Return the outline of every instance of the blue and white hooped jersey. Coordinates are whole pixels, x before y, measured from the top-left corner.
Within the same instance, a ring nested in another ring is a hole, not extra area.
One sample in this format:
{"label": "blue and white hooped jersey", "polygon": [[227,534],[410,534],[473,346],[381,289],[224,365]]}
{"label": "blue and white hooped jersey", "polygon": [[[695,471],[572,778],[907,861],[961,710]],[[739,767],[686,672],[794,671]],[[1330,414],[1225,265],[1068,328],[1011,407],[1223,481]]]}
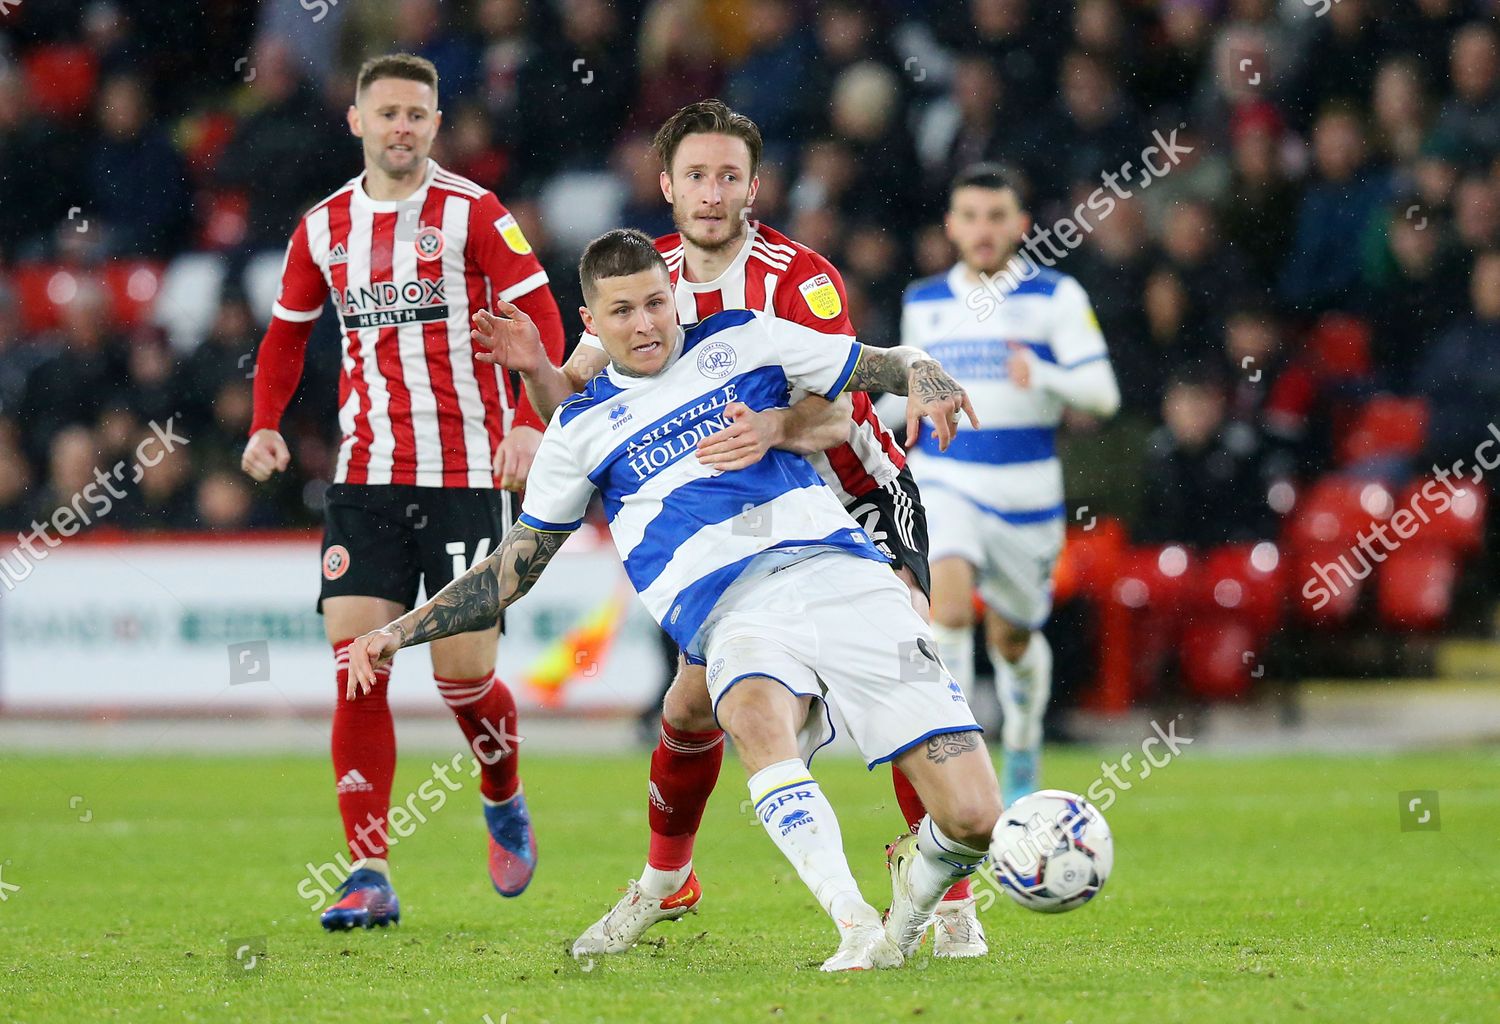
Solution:
{"label": "blue and white hooped jersey", "polygon": [[1040,361],[1068,369],[1108,357],[1105,341],[1083,288],[1071,277],[1045,268],[1007,292],[989,292],[959,263],[945,275],[919,280],[908,287],[903,299],[902,344],[927,350],[966,389],[982,426],[975,430],[961,417],[957,434],[946,452],[940,452],[930,427],[924,420],[921,438],[909,461],[921,486],[950,488],[1015,525],[1064,519],[1062,471],[1055,453],[1055,433],[1065,407],[1061,399],[1040,387],[1020,388],[1009,379],[1007,366],[1013,342],[1028,347]]}
{"label": "blue and white hooped jersey", "polygon": [[612,535],[627,574],[651,614],[684,650],[697,655],[694,638],[723,592],[765,551],[819,545],[839,548],[872,560],[886,561],[804,457],[775,448],[747,469],[724,472],[705,466],[695,457],[697,441],[729,425],[723,409],[736,400],[757,411],[787,405],[793,387],[832,398],[844,391],[853,373],[860,348],[852,337],[832,336],[754,311],[735,310],[713,314],[684,332],[670,364],[653,378],[621,376],[612,365],[559,407],[546,431],[529,474],[520,523],[538,531],[563,532],[579,528],[594,489],[600,490]]}

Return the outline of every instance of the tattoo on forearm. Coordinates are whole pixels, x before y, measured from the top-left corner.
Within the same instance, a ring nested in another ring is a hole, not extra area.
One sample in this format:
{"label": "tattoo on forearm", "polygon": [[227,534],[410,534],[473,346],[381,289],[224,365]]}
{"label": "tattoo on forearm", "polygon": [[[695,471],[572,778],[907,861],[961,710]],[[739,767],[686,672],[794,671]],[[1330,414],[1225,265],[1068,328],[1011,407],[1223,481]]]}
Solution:
{"label": "tattoo on forearm", "polygon": [[976,731],[944,734],[928,740],[926,744],[926,758],[935,764],[941,764],[956,756],[979,748],[979,735]]}
{"label": "tattoo on forearm", "polygon": [[963,389],[934,359],[922,358],[909,362],[901,356],[903,352],[909,353],[911,349],[882,350],[865,347],[862,351],[849,385],[849,390],[907,395],[909,389],[914,396],[925,403],[962,396]]}
{"label": "tattoo on forearm", "polygon": [[528,592],[569,535],[560,533],[543,533],[518,525],[512,527],[495,553],[446,586],[426,604],[398,620],[393,627],[401,637],[403,647],[494,626],[503,610]]}

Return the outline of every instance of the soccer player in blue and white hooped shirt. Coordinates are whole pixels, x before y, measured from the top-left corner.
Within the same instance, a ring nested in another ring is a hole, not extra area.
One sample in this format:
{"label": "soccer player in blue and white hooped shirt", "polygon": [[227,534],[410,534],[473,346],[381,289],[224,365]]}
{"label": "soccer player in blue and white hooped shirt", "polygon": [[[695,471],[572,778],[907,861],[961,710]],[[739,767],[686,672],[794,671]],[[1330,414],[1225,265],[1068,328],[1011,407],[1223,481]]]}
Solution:
{"label": "soccer player in blue and white hooped shirt", "polygon": [[[840,946],[822,966],[828,971],[898,966],[914,952],[944,892],[984,860],[1001,805],[998,782],[963,693],[935,655],[932,630],[912,606],[907,590],[805,457],[775,448],[747,468],[724,471],[697,457],[697,441],[745,414],[788,404],[799,390],[833,399],[847,389],[909,395],[909,427],[928,415],[942,445],[953,436],[960,410],[976,424],[967,396],[935,360],[914,349],[880,350],[750,310],[720,312],[685,330],[678,325],[668,269],[649,236],[619,229],[591,242],[580,263],[585,323],[611,357],[608,368],[556,411],[532,465],[521,518],[495,553],[416,610],[352,643],[350,699],[398,649],[494,622],[503,609],[526,593],[570,533],[578,527],[597,488],[627,574],[649,611],[683,649],[704,659],[715,716],[738,748],[759,820],[840,930]],[[886,921],[861,895],[845,859],[837,820],[806,762],[831,737],[830,706],[837,706],[869,766],[895,760],[929,809],[916,835],[906,834],[891,847],[892,903]],[[509,344],[535,343],[526,314],[515,312],[496,333],[496,359],[504,360]]]}
{"label": "soccer player in blue and white hooped shirt", "polygon": [[969,695],[973,680],[974,593],[976,582],[985,606],[986,634],[1003,714],[1004,792],[1006,804],[1037,788],[1043,719],[1051,685],[1052,653],[1040,629],[1051,612],[1052,575],[1066,535],[1061,470],[1053,439],[1065,407],[1106,418],[1118,409],[1120,396],[1101,331],[1083,288],[1072,277],[1037,265],[1035,255],[1018,251],[1031,223],[1018,184],[1001,166],[980,164],[961,172],[952,186],[944,226],[961,259],[947,274],[914,282],[904,294],[902,344],[926,350],[969,392],[984,428],[959,431],[945,450],[925,431],[909,458],[928,512],[932,577],[932,619],[942,655]]}

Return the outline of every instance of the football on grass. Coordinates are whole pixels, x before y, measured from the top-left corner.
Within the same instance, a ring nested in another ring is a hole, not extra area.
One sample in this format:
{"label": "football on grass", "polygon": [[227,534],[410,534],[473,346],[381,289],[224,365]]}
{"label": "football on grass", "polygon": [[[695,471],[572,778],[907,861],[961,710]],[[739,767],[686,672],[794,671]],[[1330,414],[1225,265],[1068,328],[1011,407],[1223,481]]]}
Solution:
{"label": "football on grass", "polygon": [[990,869],[1003,889],[1022,907],[1043,913],[1061,913],[1084,905],[1103,887],[1114,863],[1111,832],[1101,813],[1081,796],[1061,790],[1042,790],[1021,798],[1003,812],[992,836]]}

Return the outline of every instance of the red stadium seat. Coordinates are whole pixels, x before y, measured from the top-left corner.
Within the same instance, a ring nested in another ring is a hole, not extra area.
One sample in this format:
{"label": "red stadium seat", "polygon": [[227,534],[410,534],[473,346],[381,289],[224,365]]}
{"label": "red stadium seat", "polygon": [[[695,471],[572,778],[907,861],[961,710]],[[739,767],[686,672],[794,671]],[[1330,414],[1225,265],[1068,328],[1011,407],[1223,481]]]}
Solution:
{"label": "red stadium seat", "polygon": [[1306,340],[1306,349],[1326,379],[1340,379],[1367,377],[1371,371],[1370,342],[1371,333],[1368,324],[1360,318],[1344,314],[1328,314],[1318,321]]}
{"label": "red stadium seat", "polygon": [[87,46],[70,44],[47,44],[30,49],[23,57],[23,65],[31,100],[39,112],[48,116],[73,116],[86,110],[94,93],[97,65],[93,52]]}
{"label": "red stadium seat", "polygon": [[1234,619],[1247,621],[1258,634],[1269,634],[1281,621],[1285,574],[1280,550],[1271,541],[1257,544],[1228,545],[1213,550],[1207,555],[1197,581],[1200,597],[1193,605],[1210,616],[1221,612]]}
{"label": "red stadium seat", "polygon": [[1264,641],[1248,622],[1216,618],[1212,621],[1191,622],[1184,631],[1180,645],[1180,663],[1183,680],[1188,689],[1202,698],[1213,700],[1232,700],[1244,697],[1254,682],[1265,671],[1259,665],[1259,648]]}
{"label": "red stadium seat", "polygon": [[1428,631],[1440,628],[1450,614],[1458,570],[1457,562],[1452,552],[1436,545],[1412,544],[1391,553],[1380,567],[1376,591],[1377,616],[1382,625],[1401,630]]}
{"label": "red stadium seat", "polygon": [[219,250],[237,247],[244,239],[248,228],[248,197],[242,192],[200,193],[196,206],[199,211],[199,229],[197,243],[200,249]]}
{"label": "red stadium seat", "polygon": [[1362,555],[1351,555],[1350,544],[1335,541],[1330,543],[1302,545],[1295,550],[1289,564],[1293,607],[1297,618],[1306,623],[1321,626],[1338,624],[1348,621],[1355,611],[1369,573],[1363,579],[1355,578],[1355,573],[1363,571]]}
{"label": "red stadium seat", "polygon": [[1345,466],[1385,458],[1410,459],[1420,455],[1425,442],[1428,419],[1428,407],[1425,399],[1380,395],[1371,399],[1359,412],[1352,429],[1341,437],[1338,461]]}
{"label": "red stadium seat", "polygon": [[1321,545],[1337,541],[1353,543],[1357,532],[1368,527],[1372,521],[1383,521],[1389,517],[1394,503],[1389,491],[1379,482],[1336,474],[1322,477],[1306,490],[1290,513],[1286,528],[1286,544],[1294,551],[1310,545]]}
{"label": "red stadium seat", "polygon": [[[1483,547],[1488,492],[1482,486],[1467,479],[1460,480],[1450,479],[1454,489],[1466,492],[1456,497],[1445,484],[1435,479],[1425,479],[1414,482],[1402,494],[1396,509],[1410,509],[1418,522],[1404,525],[1403,530],[1415,531],[1409,542],[1440,547],[1459,554],[1473,554]],[[1392,530],[1397,526],[1393,516]],[[1441,513],[1438,507],[1447,506]]]}
{"label": "red stadium seat", "polygon": [[113,262],[105,269],[104,279],[111,296],[113,315],[118,326],[132,328],[148,321],[160,289],[163,268],[161,264],[143,260],[122,260]]}

